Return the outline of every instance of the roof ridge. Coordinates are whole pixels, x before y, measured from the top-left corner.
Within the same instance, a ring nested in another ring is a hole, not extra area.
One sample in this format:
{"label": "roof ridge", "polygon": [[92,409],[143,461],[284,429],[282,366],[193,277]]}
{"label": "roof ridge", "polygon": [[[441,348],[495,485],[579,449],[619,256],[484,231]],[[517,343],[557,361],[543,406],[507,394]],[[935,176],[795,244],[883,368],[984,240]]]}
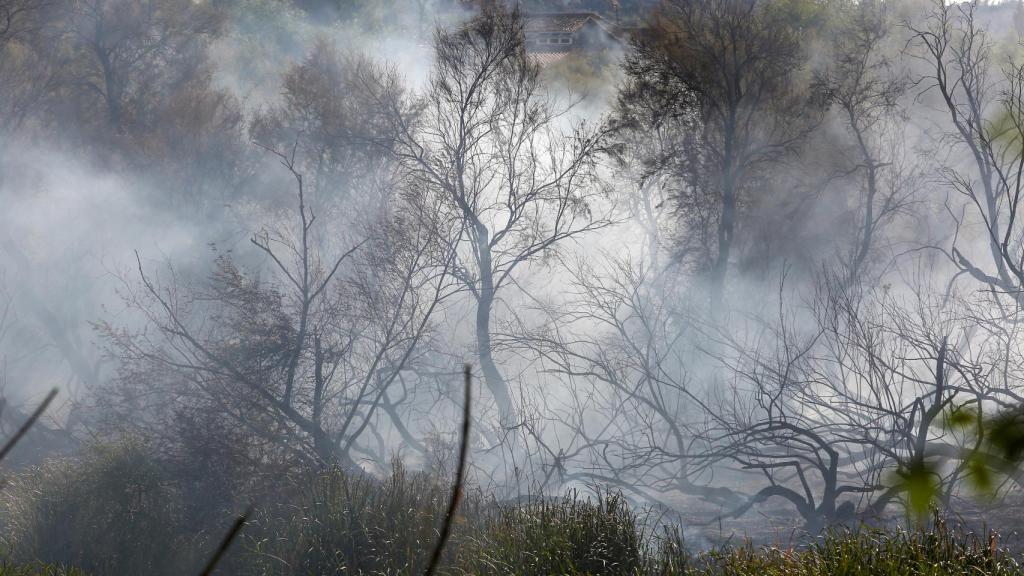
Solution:
{"label": "roof ridge", "polygon": [[563,11],[559,12],[524,12],[522,17],[526,25],[527,31],[541,31],[547,28],[558,29],[565,32],[575,32],[589,23],[593,23],[607,34],[614,35],[610,28],[611,24],[599,14],[591,11],[578,11],[572,12]]}
{"label": "roof ridge", "polygon": [[523,17],[540,16],[557,16],[562,15],[569,16],[567,15],[580,16],[592,16],[601,19],[605,19],[598,12],[592,11],[545,11],[525,11],[522,13]]}

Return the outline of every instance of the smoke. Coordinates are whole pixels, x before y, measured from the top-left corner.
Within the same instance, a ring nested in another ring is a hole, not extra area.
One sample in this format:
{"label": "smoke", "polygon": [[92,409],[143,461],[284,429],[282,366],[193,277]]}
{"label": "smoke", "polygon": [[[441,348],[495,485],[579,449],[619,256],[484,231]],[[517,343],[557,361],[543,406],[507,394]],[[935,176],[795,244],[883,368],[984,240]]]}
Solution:
{"label": "smoke", "polygon": [[[807,139],[749,186],[739,210],[742,229],[723,294],[714,294],[694,237],[713,247],[715,207],[688,205],[681,158],[693,161],[688,117],[670,118],[621,145],[617,132],[597,168],[593,214],[609,214],[616,224],[574,239],[523,267],[494,305],[494,347],[522,413],[512,429],[479,432],[475,479],[505,498],[529,489],[551,492],[614,481],[636,501],[655,501],[675,509],[695,503],[690,480],[745,494],[757,487],[758,475],[707,457],[687,476],[685,452],[710,441],[677,430],[676,424],[716,426],[701,409],[713,404],[738,421],[776,408],[751,384],[757,377],[796,387],[772,369],[801,345],[822,364],[834,360],[817,344],[824,330],[821,300],[850,261],[864,209],[864,164],[858,157],[848,120],[836,105],[821,113]],[[144,332],[152,320],[125,303],[125,292],[139,286],[138,264],[155,277],[170,270],[184,283],[201,283],[227,253],[258,281],[273,276],[275,262],[249,240],[266,228],[301,236],[293,222],[296,181],[287,169],[288,146],[270,151],[257,129],[289,102],[282,77],[325,43],[344,56],[362,55],[394,71],[413,102],[431,80],[434,29],[458,29],[474,14],[459,1],[402,3],[408,9],[369,7],[351,19],[336,9],[306,11],[275,0],[246,0],[227,8],[224,29],[204,47],[203,70],[228,119],[197,135],[182,128],[195,118],[183,113],[155,133],[183,129],[178,148],[164,147],[152,133],[133,141],[123,134],[93,139],[94,126],[53,126],[50,108],[8,141],[0,158],[0,299],[9,298],[12,313],[0,330],[0,383],[13,403],[23,403],[56,385],[87,407],[95,390],[115,376],[120,365],[95,327],[98,322]],[[943,102],[921,81],[929,67],[908,44],[911,32],[891,22],[892,31],[878,49],[891,63],[884,73],[910,79],[893,112],[871,127],[883,187],[897,198],[879,227],[864,277],[875,306],[940,308],[959,291],[948,286],[958,270],[945,252],[955,236],[966,257],[983,258],[990,244],[975,215],[951,229],[964,204],[948,186],[949,172],[971,167],[963,146],[951,142]],[[376,473],[388,465],[370,453],[396,453],[424,468],[442,459],[457,408],[459,364],[474,355],[475,295],[454,288],[433,314],[415,369],[401,372],[403,404],[388,405],[405,427],[382,424],[360,465]],[[371,161],[364,174],[328,173],[315,148],[296,148],[311,169],[305,181],[317,219],[317,247],[333,254],[357,245],[394,207],[376,195],[386,179]],[[622,65],[631,48],[609,36],[591,58],[569,59],[543,69],[547,97],[562,111],[548,137],[566,138],[581,121],[595,128],[623,115],[617,99],[627,80]],[[338,275],[363,290],[338,307],[360,320],[381,312],[363,304],[387,301],[388,279],[374,277],[375,255],[361,248]],[[806,64],[806,77],[834,66],[840,56],[818,39]],[[478,382],[479,424],[498,420],[485,386]],[[377,238],[401,238],[418,223],[402,221]],[[702,531],[688,526],[687,541],[708,544]],[[724,502],[701,499],[711,515],[725,511]],[[378,337],[362,325],[351,329],[352,339]],[[189,153],[208,162],[189,168],[178,162]],[[353,154],[367,153],[377,132],[360,141]],[[820,374],[800,363],[804,385]],[[921,373],[931,358],[907,363]],[[219,156],[216,136],[231,141]],[[141,113],[140,125],[158,121]],[[433,276],[416,288],[426,292]]]}
{"label": "smoke", "polygon": [[[170,263],[189,276],[202,277],[213,260],[212,244],[222,251],[238,250],[253,263],[249,237],[263,225],[274,205],[286,200],[291,183],[272,157],[248,142],[238,142],[247,157],[238,180],[245,181],[246,190],[235,197],[186,200],[185,206],[165,200],[181,194],[180,172],[164,179],[123,162],[102,159],[92,147],[75,145],[80,137],[73,125],[66,130],[38,130],[39,134],[11,136],[3,150],[0,200],[3,204],[4,245],[0,262],[7,292],[12,295],[17,337],[8,337],[5,369],[7,392],[15,403],[57,385],[78,396],[83,379],[52,344],[53,334],[38,324],[38,314],[50,314],[77,351],[98,371],[88,380],[102,379],[108,375],[100,366],[107,366],[90,325],[99,319],[123,318],[125,312],[117,290],[136,275],[134,254],[138,253],[144,264],[160,267]],[[214,87],[240,100],[245,119],[281,102],[283,72],[306,57],[318,39],[328,39],[345,53],[361,53],[396,68],[411,85],[421,84],[427,76],[431,59],[430,36],[435,25],[450,25],[470,15],[457,4],[435,3],[421,17],[406,10],[397,10],[387,32],[362,28],[360,22],[318,19],[281,1],[239,2],[228,11],[226,31],[207,48]],[[223,181],[222,167],[213,165],[195,176],[195,180]]]}

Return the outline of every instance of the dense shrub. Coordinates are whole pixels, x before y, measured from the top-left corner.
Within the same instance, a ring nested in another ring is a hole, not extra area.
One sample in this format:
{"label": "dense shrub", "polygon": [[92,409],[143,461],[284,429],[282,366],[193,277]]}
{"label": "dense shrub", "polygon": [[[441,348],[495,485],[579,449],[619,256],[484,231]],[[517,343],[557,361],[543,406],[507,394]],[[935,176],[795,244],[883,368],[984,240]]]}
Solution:
{"label": "dense shrub", "polygon": [[675,558],[669,562],[675,568],[661,572],[666,575],[709,576],[960,576],[987,574],[995,576],[1024,575],[1024,571],[1012,557],[998,547],[994,534],[987,539],[982,539],[973,534],[952,530],[940,520],[927,530],[889,532],[873,529],[834,531],[803,548],[783,550],[778,548],[744,546],[692,556],[674,549]]}
{"label": "dense shrub", "polygon": [[54,461],[13,478],[3,491],[3,515],[7,545],[18,561],[40,560],[74,566],[96,574],[181,574],[181,551],[191,544],[178,524],[179,498],[174,489],[163,480],[160,469],[146,454],[143,448],[130,444],[91,448],[81,459]]}
{"label": "dense shrub", "polygon": [[409,473],[399,465],[395,465],[390,476],[382,481],[363,476],[353,476],[336,469],[313,476],[295,502],[281,502],[258,509],[243,541],[245,549],[241,562],[247,564],[242,570],[249,574],[421,574],[437,537],[437,529],[446,508],[450,489],[422,473]]}
{"label": "dense shrub", "polygon": [[487,568],[523,575],[587,574],[627,575],[639,573],[648,553],[635,516],[624,496],[615,493],[599,494],[596,499],[582,499],[574,492],[562,499],[551,501],[542,500],[522,506],[503,507],[489,520],[480,546],[477,570],[483,572]]}
{"label": "dense shrub", "polygon": [[[1024,575],[1014,559],[998,547],[998,541],[956,531],[937,521],[929,530],[887,532],[870,528],[829,533],[806,546],[787,550],[742,546],[691,555],[671,526],[658,533],[639,518],[621,494],[604,493],[588,498],[574,492],[557,499],[533,499],[518,505],[498,505],[476,491],[465,496],[443,563],[444,574],[663,576],[878,576],[905,574],[925,576],[981,574]],[[169,575],[196,574],[230,520],[225,518],[217,527],[197,527],[184,501],[206,496],[188,492],[197,485],[188,476],[154,462],[139,445],[124,444],[94,448],[80,459],[55,461],[10,478],[3,493],[4,552],[0,576]],[[451,489],[443,476],[409,472],[397,464],[385,480],[338,470],[296,472],[278,480],[274,498],[257,504],[246,528],[221,565],[221,573],[272,576],[352,574],[397,575],[421,574],[434,545]]]}

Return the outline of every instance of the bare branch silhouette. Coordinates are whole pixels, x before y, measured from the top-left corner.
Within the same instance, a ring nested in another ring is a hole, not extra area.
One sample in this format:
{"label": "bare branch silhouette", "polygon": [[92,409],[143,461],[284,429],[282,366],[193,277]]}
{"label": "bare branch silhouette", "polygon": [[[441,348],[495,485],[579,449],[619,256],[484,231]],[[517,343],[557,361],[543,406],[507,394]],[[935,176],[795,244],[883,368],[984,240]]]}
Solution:
{"label": "bare branch silhouette", "polygon": [[53,388],[42,402],[18,430],[4,445],[0,452],[0,461],[2,461],[27,432],[28,432],[46,410],[58,393],[58,388]]}
{"label": "bare branch silhouette", "polygon": [[450,501],[444,523],[425,575],[430,576],[436,573],[445,545],[450,535],[453,520],[462,495],[466,463],[468,454],[468,447],[471,417],[472,376],[470,364],[465,364],[464,369],[464,399],[459,458]]}
{"label": "bare branch silhouette", "polygon": [[206,564],[201,576],[210,576],[214,571],[233,541],[237,538],[246,522],[252,511],[251,508],[238,517],[237,517],[231,528],[225,535],[217,549]]}

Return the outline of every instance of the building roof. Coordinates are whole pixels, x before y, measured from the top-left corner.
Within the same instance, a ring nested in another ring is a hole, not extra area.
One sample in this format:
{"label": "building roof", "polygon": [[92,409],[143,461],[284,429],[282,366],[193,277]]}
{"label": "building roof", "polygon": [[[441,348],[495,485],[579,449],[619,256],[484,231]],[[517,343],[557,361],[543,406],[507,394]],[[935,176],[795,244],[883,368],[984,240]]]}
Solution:
{"label": "building roof", "polygon": [[569,51],[562,51],[558,52],[532,52],[528,54],[528,56],[532,62],[542,67],[546,67],[561,61],[569,55]]}
{"label": "building roof", "polygon": [[600,16],[591,12],[567,12],[563,13],[528,13],[523,15],[525,32],[561,32],[574,33],[580,30],[583,26],[592,21],[607,31],[610,28]]}
{"label": "building roof", "polygon": [[[581,33],[588,34],[596,27],[604,37],[619,43],[623,42],[616,34],[614,28],[598,14],[591,12],[534,12],[523,14],[524,30],[527,36],[527,51],[532,61],[541,66],[545,67],[560,61],[572,53],[591,52],[600,42],[595,43],[593,37],[589,42],[566,41],[565,36],[576,36]],[[557,36],[555,40],[545,39],[544,36]]]}

